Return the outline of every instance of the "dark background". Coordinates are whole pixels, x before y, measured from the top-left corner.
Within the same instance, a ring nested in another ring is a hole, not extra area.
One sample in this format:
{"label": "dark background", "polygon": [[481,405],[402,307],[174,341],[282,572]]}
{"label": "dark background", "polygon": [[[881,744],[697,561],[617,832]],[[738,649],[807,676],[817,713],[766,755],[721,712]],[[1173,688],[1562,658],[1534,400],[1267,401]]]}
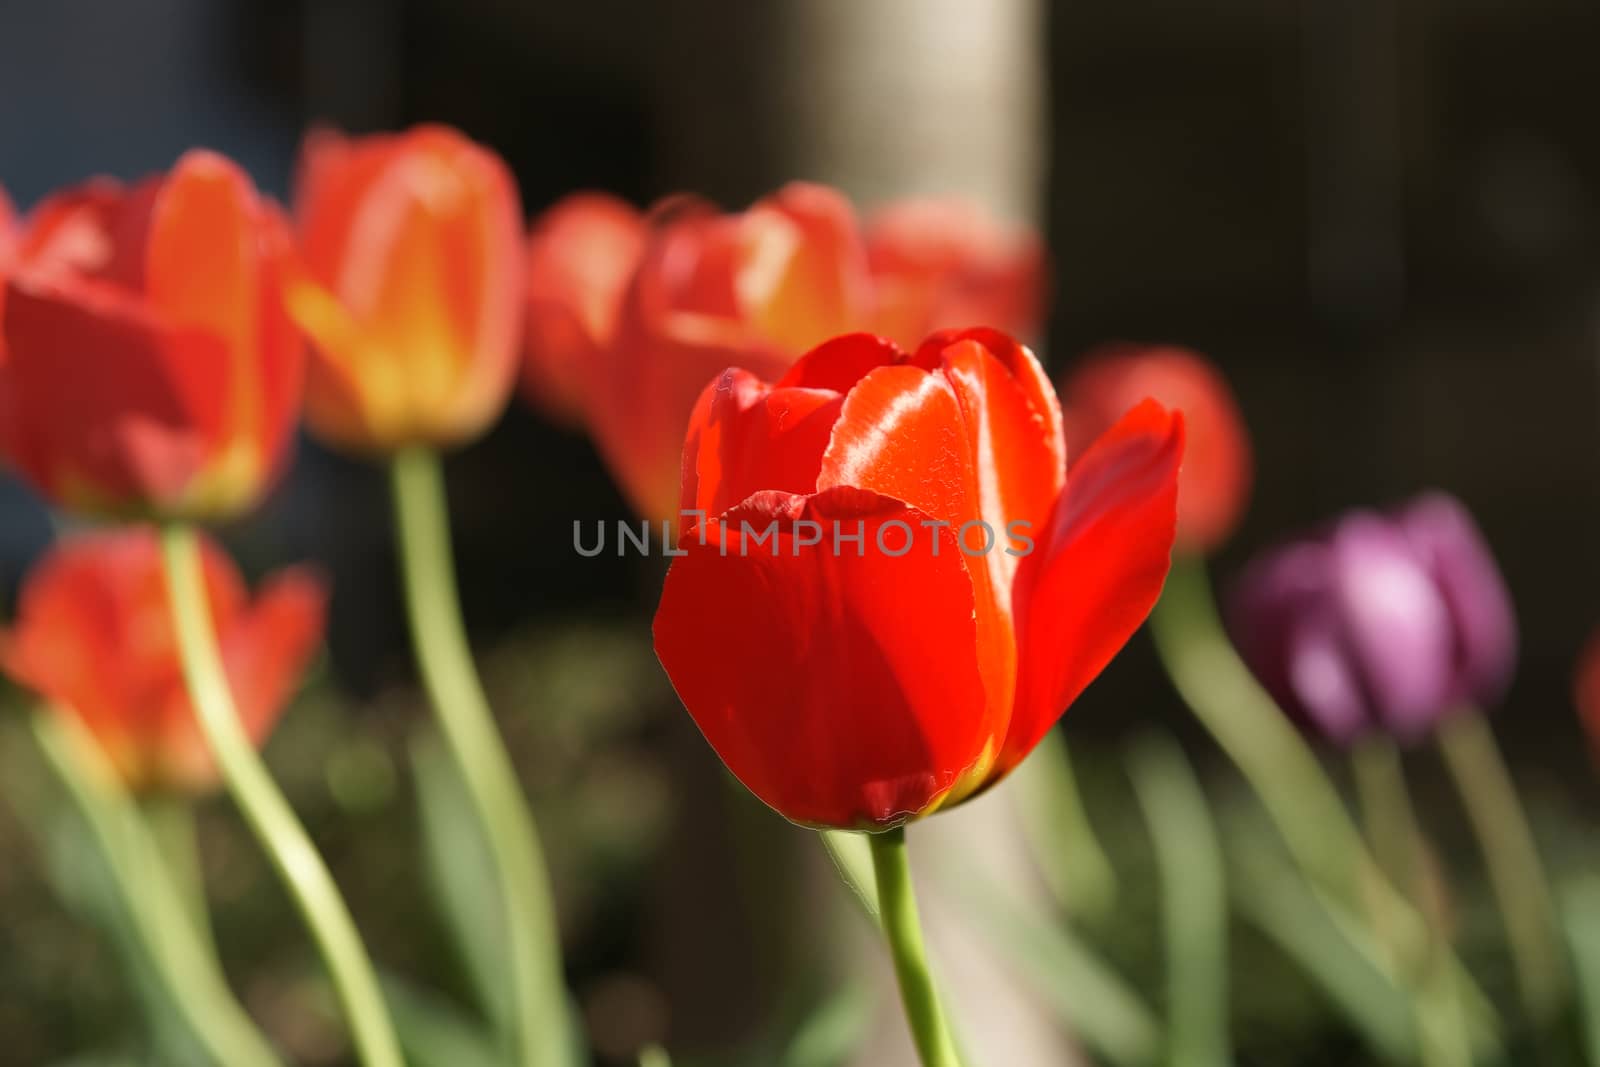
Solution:
{"label": "dark background", "polygon": [[[1523,626],[1521,671],[1497,723],[1520,775],[1581,809],[1599,799],[1570,701],[1573,659],[1600,614],[1600,253],[1599,8],[1579,0],[1237,0],[1207,4],[1139,1],[1048,5],[1042,34],[1048,137],[1042,210],[1053,259],[1052,310],[1043,354],[1054,371],[1105,339],[1172,341],[1204,350],[1233,379],[1256,445],[1257,487],[1249,517],[1215,566],[1221,583],[1257,548],[1350,506],[1388,504],[1427,486],[1456,492],[1476,513],[1508,576]],[[0,181],[24,208],[54,187],[100,172],[134,178],[200,143],[238,158],[270,193],[287,196],[299,133],[314,120],[362,131],[440,119],[495,147],[514,167],[530,215],[572,189],[599,187],[641,204],[688,185],[735,208],[798,174],[786,172],[785,130],[765,120],[782,6],[711,0],[675,4],[356,0],[222,3],[209,0],[0,0]],[[627,514],[587,441],[547,425],[515,401],[502,426],[450,462],[451,491],[465,600],[476,638],[502,660],[565,667],[580,679],[624,661],[655,709],[591,744],[611,776],[660,784],[675,811],[694,812],[717,766],[672,707],[642,643],[658,577],[650,561],[574,558],[570,523]],[[354,728],[387,737],[416,709],[401,698],[409,677],[381,472],[304,445],[292,476],[262,515],[227,534],[253,569],[299,558],[320,558],[335,577],[331,691],[349,699]],[[716,870],[649,881],[656,854],[646,846],[597,918],[578,919],[572,958],[580,993],[638,971],[671,988],[669,899],[675,892],[717,907]],[[1069,716],[1090,750],[1150,721],[1187,728],[1140,639]],[[51,534],[47,519],[22,489],[0,490],[0,544],[7,587]],[[741,1028],[674,1002],[673,1033],[711,1040]],[[17,1031],[45,1050],[71,1028],[47,1017]],[[659,833],[682,846],[682,822]]]}

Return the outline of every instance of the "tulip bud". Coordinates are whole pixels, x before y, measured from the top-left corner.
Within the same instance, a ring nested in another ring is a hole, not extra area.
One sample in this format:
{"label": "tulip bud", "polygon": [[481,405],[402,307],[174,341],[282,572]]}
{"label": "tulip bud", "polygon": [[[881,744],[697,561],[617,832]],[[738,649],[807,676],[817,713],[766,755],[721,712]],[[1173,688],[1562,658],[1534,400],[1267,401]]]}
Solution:
{"label": "tulip bud", "polygon": [[1151,347],[1117,344],[1095,350],[1067,374],[1061,386],[1067,416],[1069,456],[1073,455],[1120,415],[1147,396],[1185,413],[1187,440],[1184,466],[1180,475],[1178,549],[1187,553],[1207,553],[1221,545],[1232,534],[1248,502],[1253,472],[1249,436],[1233,394],[1221,372],[1196,352],[1178,347]]}
{"label": "tulip bud", "polygon": [[314,345],[306,389],[306,418],[312,433],[333,446],[363,454],[386,454],[410,445],[453,446],[481,435],[502,411],[513,383],[522,317],[521,211],[514,180],[499,157],[449,128],[422,125],[404,133],[348,139],[332,131],[315,131],[304,143],[294,201],[302,263],[290,292],[290,312]]}
{"label": "tulip bud", "polygon": [[39,490],[59,505],[92,512],[198,518],[230,516],[253,506],[281,465],[299,412],[304,350],[283,310],[283,285],[289,250],[286,226],[238,167],[212,152],[186,153],[169,173],[128,188],[104,179],[56,194],[34,210],[17,240],[3,309],[6,358],[0,365],[0,441],[12,461]]}
{"label": "tulip bud", "polygon": [[1378,730],[1408,742],[1426,734],[1448,715],[1467,704],[1490,702],[1500,697],[1514,667],[1516,635],[1512,604],[1496,565],[1469,515],[1455,499],[1438,493],[1423,496],[1391,516],[1359,511],[1341,518],[1327,533],[1287,545],[1256,559],[1242,575],[1230,603],[1230,624],[1241,653],[1266,688],[1293,717],[1338,744]]}
{"label": "tulip bud", "polygon": [[[113,532],[80,536],[60,543],[35,566],[22,585],[15,624],[0,636],[0,670],[61,712],[79,717],[132,789],[214,789],[219,777],[198,724],[182,676],[158,538],[149,527],[131,527]],[[258,746],[271,730],[322,637],[325,595],[321,582],[300,570],[287,570],[268,579],[252,599],[232,561],[214,543],[203,542],[204,581],[227,675],[245,730]]]}

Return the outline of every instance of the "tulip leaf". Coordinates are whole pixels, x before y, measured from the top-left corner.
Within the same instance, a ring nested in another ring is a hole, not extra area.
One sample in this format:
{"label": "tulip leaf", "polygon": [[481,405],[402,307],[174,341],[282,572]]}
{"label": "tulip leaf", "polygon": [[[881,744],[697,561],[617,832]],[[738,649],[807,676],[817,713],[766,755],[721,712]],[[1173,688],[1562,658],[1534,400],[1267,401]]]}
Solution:
{"label": "tulip leaf", "polygon": [[509,984],[510,964],[494,865],[455,762],[434,732],[425,730],[411,744],[428,885],[483,1012],[499,1034],[514,1034],[516,1022]]}
{"label": "tulip leaf", "polygon": [[1184,1067],[1219,1066],[1230,1063],[1227,901],[1222,853],[1205,795],[1180,747],[1170,737],[1152,736],[1141,740],[1129,754],[1129,771],[1150,832],[1160,877],[1168,986],[1170,1063]]}
{"label": "tulip leaf", "polygon": [[958,876],[940,880],[959,894],[974,924],[1028,983],[1040,999],[1055,1010],[1064,1024],[1087,1046],[1110,1063],[1121,1065],[1144,1065],[1158,1062],[1163,1045],[1162,1026],[1137,993],[1089,946],[1065,924],[1030,913],[1002,887],[985,878],[977,869],[963,869]]}
{"label": "tulip leaf", "polygon": [[382,988],[396,1024],[397,1034],[410,1067],[507,1067],[507,1059],[491,1033],[465,1011],[441,997],[418,987],[395,975],[389,974],[382,977]]}
{"label": "tulip leaf", "polygon": [[875,875],[870,845],[863,833],[827,830],[819,832],[821,839],[840,876],[857,898],[868,916],[876,926],[880,918]]}
{"label": "tulip leaf", "polygon": [[1361,924],[1349,918],[1342,922],[1332,910],[1338,905],[1320,896],[1284,857],[1279,857],[1248,834],[1234,834],[1234,876],[1230,883],[1232,897],[1242,917],[1270,940],[1311,979],[1378,1056],[1388,1062],[1410,1062],[1416,1054],[1415,1015],[1411,995],[1394,984],[1378,961],[1380,951],[1375,945],[1359,948]]}
{"label": "tulip leaf", "polygon": [[838,1067],[849,1059],[862,1043],[872,1024],[874,1001],[869,986],[864,981],[852,980],[846,982],[821,1000],[799,1024],[790,1038],[780,1061],[781,1067]]}
{"label": "tulip leaf", "polygon": [[1577,978],[1579,1001],[1589,1063],[1600,1063],[1600,880],[1592,877],[1571,885],[1562,894],[1562,919]]}

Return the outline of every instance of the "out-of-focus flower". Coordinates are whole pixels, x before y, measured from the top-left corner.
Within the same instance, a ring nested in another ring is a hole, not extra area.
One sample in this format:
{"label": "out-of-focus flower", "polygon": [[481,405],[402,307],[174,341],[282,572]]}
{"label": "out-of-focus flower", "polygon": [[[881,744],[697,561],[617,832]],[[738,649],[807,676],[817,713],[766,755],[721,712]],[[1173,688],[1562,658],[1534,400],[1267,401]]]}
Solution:
{"label": "out-of-focus flower", "polygon": [[[180,667],[158,539],[149,527],[80,536],[60,543],[35,566],[21,589],[15,625],[0,637],[0,669],[55,707],[82,720],[131,787],[200,790],[215,786],[218,775],[189,702]],[[268,579],[252,599],[233,563],[220,548],[203,541],[203,565],[209,604],[227,673],[244,728],[258,745],[269,734],[322,637],[325,596],[321,582],[301,570],[287,569]]]}
{"label": "out-of-focus flower", "polygon": [[188,518],[226,517],[246,509],[258,499],[283,460],[298,415],[304,365],[303,346],[282,308],[290,239],[281,217],[234,164],[211,152],[195,150],[182,156],[170,172],[128,188],[102,179],[56,194],[32,211],[17,239],[3,312],[6,358],[0,365],[0,440],[13,463],[47,496],[63,506],[100,513],[149,513]]}
{"label": "out-of-focus flower", "polygon": [[4,364],[6,348],[3,329],[6,282],[12,260],[14,246],[16,239],[16,220],[13,205],[4,188],[0,186],[0,364]]}
{"label": "out-of-focus flower", "polygon": [[1158,596],[1169,565],[1182,438],[1181,418],[1150,402],[1135,409],[1095,443],[1067,478],[1061,417],[1054,391],[1031,353],[999,332],[981,329],[937,334],[909,356],[887,341],[861,334],[837,338],[811,351],[772,386],[748,370],[729,369],[702,393],[685,450],[682,504],[709,517],[685,531],[654,622],[655,650],[687,708],[725,763],[758,797],[794,822],[880,830],[952,805],[997,781],[1022,759],[1142,622]]}
{"label": "out-of-focus flower", "polygon": [[601,194],[581,192],[561,200],[536,221],[529,240],[527,285],[528,303],[527,341],[522,380],[529,400],[556,420],[568,425],[580,425],[591,380],[600,372],[615,331],[621,304],[647,241],[648,224],[643,214],[621,200]]}
{"label": "out-of-focus flower", "polygon": [[873,331],[910,347],[935,330],[984,324],[1022,338],[1035,339],[1039,331],[1044,300],[1045,257],[1042,239],[1030,228],[1004,225],[964,199],[926,198],[891,202],[869,218],[866,239],[875,299]]}
{"label": "out-of-focus flower", "polygon": [[1497,700],[1508,683],[1515,664],[1516,625],[1508,590],[1480,533],[1461,503],[1446,495],[1431,492],[1389,517],[1362,510],[1345,516],[1322,535],[1287,545],[1258,558],[1243,573],[1230,604],[1230,625],[1243,657],[1286,711],[1331,740],[1345,744],[1373,730],[1414,741],[1464,705]]}
{"label": "out-of-focus flower", "polygon": [[887,208],[864,230],[848,200],[831,188],[794,182],[740,213],[720,214],[688,198],[669,199],[645,217],[607,197],[581,193],[556,205],[535,224],[531,255],[529,351],[525,378],[538,404],[561,419],[581,415],[634,509],[647,516],[668,516],[676,498],[683,436],[694,401],[709,380],[734,364],[773,380],[804,351],[832,336],[865,329],[911,345],[939,326],[997,325],[1027,335],[1037,331],[1042,254],[1036,237],[1002,228],[973,209],[946,202],[911,202]]}
{"label": "out-of-focus flower", "polygon": [[1592,750],[1600,757],[1600,630],[1596,630],[1586,644],[1578,661],[1574,692],[1576,705],[1583,723],[1590,737]]}
{"label": "out-of-focus flower", "polygon": [[1231,536],[1248,503],[1253,473],[1252,453],[1248,433],[1231,389],[1219,369],[1197,353],[1180,347],[1112,344],[1093,351],[1064,377],[1061,393],[1067,417],[1069,455],[1073,455],[1126,410],[1147,396],[1184,412],[1188,437],[1180,483],[1178,547],[1183,552],[1207,553]]}
{"label": "out-of-focus flower", "polygon": [[513,178],[498,156],[453,130],[426,124],[398,134],[348,138],[328,130],[314,131],[304,142],[295,198],[302,267],[290,292],[290,312],[314,344],[306,391],[306,421],[313,432],[331,445],[362,454],[385,454],[409,445],[454,446],[478,437],[500,415],[514,382],[522,314],[521,208]]}

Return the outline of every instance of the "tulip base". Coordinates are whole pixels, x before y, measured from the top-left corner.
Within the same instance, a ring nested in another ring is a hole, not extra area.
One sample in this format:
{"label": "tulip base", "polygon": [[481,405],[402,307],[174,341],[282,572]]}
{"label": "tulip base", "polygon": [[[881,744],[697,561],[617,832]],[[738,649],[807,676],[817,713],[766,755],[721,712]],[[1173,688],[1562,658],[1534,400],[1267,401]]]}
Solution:
{"label": "tulip base", "polygon": [[229,791],[284,882],[320,950],[347,1019],[358,1057],[364,1067],[403,1067],[398,1042],[372,966],[351,915],[318,851],[269,773],[241,723],[227,679],[209,610],[198,540],[192,528],[177,523],[162,530],[162,552],[182,671],[199,724]]}
{"label": "tulip base", "polygon": [[960,1067],[960,1060],[929,968],[912,882],[903,828],[869,835],[881,924],[890,948],[907,1020],[923,1067]]}

